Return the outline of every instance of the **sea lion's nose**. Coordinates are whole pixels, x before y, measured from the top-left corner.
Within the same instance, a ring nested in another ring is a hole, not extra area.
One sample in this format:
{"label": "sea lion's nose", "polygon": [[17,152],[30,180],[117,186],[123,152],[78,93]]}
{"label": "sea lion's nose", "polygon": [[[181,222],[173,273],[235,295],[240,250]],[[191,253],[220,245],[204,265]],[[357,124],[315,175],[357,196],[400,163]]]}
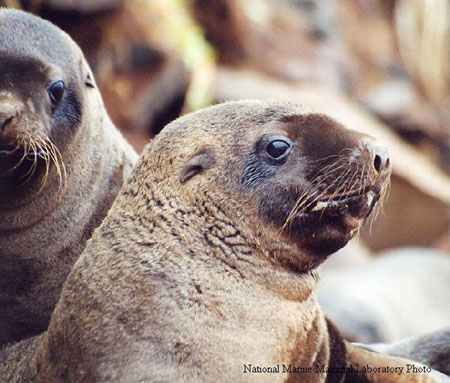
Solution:
{"label": "sea lion's nose", "polygon": [[376,173],[381,173],[390,167],[390,164],[389,153],[386,147],[379,145],[375,144],[371,144],[370,146],[369,144],[369,150],[371,150],[373,155],[373,163],[374,169],[378,172]]}
{"label": "sea lion's nose", "polygon": [[0,100],[0,134],[2,134],[8,125],[10,125],[14,118],[16,114],[16,108],[13,104],[6,102],[1,102]]}

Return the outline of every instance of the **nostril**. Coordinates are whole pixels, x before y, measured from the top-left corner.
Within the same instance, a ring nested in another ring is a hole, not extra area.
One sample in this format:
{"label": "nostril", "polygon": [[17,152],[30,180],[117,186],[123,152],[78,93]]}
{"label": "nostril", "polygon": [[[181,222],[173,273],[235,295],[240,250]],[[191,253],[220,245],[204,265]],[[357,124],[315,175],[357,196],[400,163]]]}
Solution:
{"label": "nostril", "polygon": [[379,173],[381,171],[382,161],[381,157],[379,155],[375,155],[374,164],[374,166],[377,172]]}
{"label": "nostril", "polygon": [[10,102],[0,102],[0,133],[2,133],[8,125],[10,125],[13,121],[18,111],[17,105]]}
{"label": "nostril", "polygon": [[2,124],[1,123],[0,131],[3,131],[6,127],[6,126],[12,122],[13,118],[12,116],[4,120]]}
{"label": "nostril", "polygon": [[390,163],[389,154],[388,150],[385,147],[381,146],[371,146],[370,149],[374,155],[373,160],[373,164],[374,168],[377,173],[381,173],[390,167]]}

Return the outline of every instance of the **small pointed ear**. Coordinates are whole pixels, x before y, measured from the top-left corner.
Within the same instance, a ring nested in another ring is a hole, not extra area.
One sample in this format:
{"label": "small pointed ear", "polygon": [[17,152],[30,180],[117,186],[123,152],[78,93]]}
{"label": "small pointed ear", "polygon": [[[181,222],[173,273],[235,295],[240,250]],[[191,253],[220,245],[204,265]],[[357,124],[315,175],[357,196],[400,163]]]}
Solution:
{"label": "small pointed ear", "polygon": [[81,76],[84,77],[84,84],[87,86],[91,88],[95,88],[95,81],[93,80],[93,76],[91,72],[90,68],[87,63],[81,58],[79,59],[79,63],[81,74]]}
{"label": "small pointed ear", "polygon": [[88,72],[85,80],[85,85],[91,88],[95,88],[95,84],[93,80],[92,76],[90,72]]}
{"label": "small pointed ear", "polygon": [[215,159],[213,154],[210,150],[204,149],[189,160],[184,166],[181,172],[180,177],[180,182],[184,183],[191,178],[207,169],[211,168],[215,163]]}

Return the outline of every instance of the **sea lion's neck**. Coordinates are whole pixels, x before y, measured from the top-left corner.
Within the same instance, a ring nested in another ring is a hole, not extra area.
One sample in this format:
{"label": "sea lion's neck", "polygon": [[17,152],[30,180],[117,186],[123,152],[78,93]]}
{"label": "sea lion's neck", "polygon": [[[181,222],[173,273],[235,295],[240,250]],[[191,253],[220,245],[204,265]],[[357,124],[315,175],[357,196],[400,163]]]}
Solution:
{"label": "sea lion's neck", "polygon": [[[272,234],[261,229],[252,230],[246,214],[230,199],[226,199],[225,207],[216,202],[221,199],[211,198],[206,194],[198,195],[198,200],[193,203],[172,192],[173,188],[165,188],[155,181],[150,189],[132,198],[118,198],[132,205],[124,208],[123,213],[128,214],[132,211],[136,211],[133,225],[134,235],[138,227],[145,231],[141,236],[146,238],[150,232],[152,241],[157,242],[162,240],[166,243],[179,243],[182,247],[190,250],[185,256],[193,257],[195,262],[208,263],[214,261],[229,272],[238,274],[244,279],[257,284],[288,300],[303,301],[307,299],[315,286],[317,278],[316,273],[309,270],[293,270],[280,263],[277,259],[278,252],[291,252],[291,257],[301,258],[296,247],[280,238],[278,234]],[[135,188],[126,188],[124,191],[127,197]]]}

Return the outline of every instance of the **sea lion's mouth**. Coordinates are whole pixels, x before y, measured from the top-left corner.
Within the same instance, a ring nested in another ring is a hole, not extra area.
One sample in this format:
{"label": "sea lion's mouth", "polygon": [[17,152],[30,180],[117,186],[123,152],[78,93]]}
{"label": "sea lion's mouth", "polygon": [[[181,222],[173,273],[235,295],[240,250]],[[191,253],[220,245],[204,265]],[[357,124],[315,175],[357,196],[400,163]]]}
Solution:
{"label": "sea lion's mouth", "polygon": [[15,147],[11,147],[7,146],[5,147],[0,147],[0,158],[5,157],[7,157],[12,155],[19,149]]}
{"label": "sea lion's mouth", "polygon": [[363,221],[370,216],[381,196],[380,191],[373,188],[368,188],[363,191],[359,190],[339,195],[329,195],[321,197],[317,201],[302,212],[298,218],[308,224],[318,228],[322,227],[330,230],[330,226],[338,227],[343,233],[353,235],[353,232],[360,227]]}
{"label": "sea lion's mouth", "polygon": [[38,149],[25,151],[25,149],[21,147],[16,147],[7,146],[3,147],[0,147],[0,179],[15,179],[18,186],[19,185],[30,180],[31,176],[34,175],[41,166],[41,162],[44,162],[42,155],[42,151]]}
{"label": "sea lion's mouth", "polygon": [[0,177],[5,178],[3,177],[8,177],[13,170],[25,155],[24,151],[19,148],[6,146],[7,147],[0,147]]}
{"label": "sea lion's mouth", "polygon": [[50,185],[50,180],[54,180],[55,175],[58,183],[58,192],[63,189],[66,179],[66,174],[65,167],[58,149],[49,139],[43,139],[42,136],[39,140],[27,141],[24,140],[19,143],[6,143],[0,144],[0,194],[3,198],[0,202],[0,208],[5,207],[9,208],[12,206],[16,207],[28,202],[34,198]]}
{"label": "sea lion's mouth", "polygon": [[345,245],[357,232],[361,227],[363,223],[372,213],[383,195],[385,188],[385,180],[383,179],[364,188],[356,188],[353,190],[338,194],[329,193],[320,197],[306,202],[307,207],[301,209],[290,222],[285,231],[290,238],[301,246],[314,250],[318,254],[329,255]]}
{"label": "sea lion's mouth", "polygon": [[24,149],[18,148],[11,149],[3,148],[5,149],[0,148],[0,161],[5,157],[10,157],[15,155],[19,155],[21,157],[27,157],[28,159],[32,159],[37,156],[42,156],[43,152],[41,150],[37,150],[33,151],[33,150],[28,151],[25,155],[25,153]]}
{"label": "sea lion's mouth", "polygon": [[331,196],[326,196],[322,197],[314,204],[305,211],[304,215],[319,215],[319,218],[324,215],[332,217],[335,216],[345,216],[347,215],[359,219],[364,219],[368,217],[379,200],[380,194],[371,189],[369,189],[363,192],[356,191],[342,195]]}

